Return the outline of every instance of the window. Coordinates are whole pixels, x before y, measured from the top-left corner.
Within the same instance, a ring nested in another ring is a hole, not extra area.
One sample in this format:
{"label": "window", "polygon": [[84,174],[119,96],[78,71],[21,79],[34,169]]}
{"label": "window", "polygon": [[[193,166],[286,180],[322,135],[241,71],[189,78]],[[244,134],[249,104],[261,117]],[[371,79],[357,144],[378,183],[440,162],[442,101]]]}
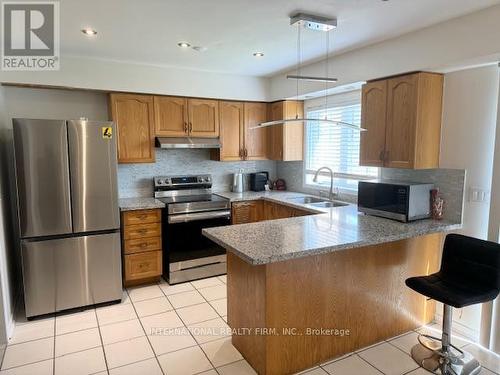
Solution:
{"label": "window", "polygon": [[[363,167],[359,165],[360,133],[349,129],[311,121],[306,124],[304,176],[306,185],[329,187],[330,177],[327,171],[321,172],[317,183],[313,182],[314,173],[322,166],[330,167],[335,174],[334,185],[342,189],[357,191],[357,180],[377,178],[379,174],[379,168],[371,167]],[[333,96],[328,99],[328,107],[325,111],[325,106],[314,106],[314,102],[306,104],[307,118],[313,118],[324,119],[326,114],[328,119],[346,122],[359,126],[361,119],[361,108],[360,91]]]}

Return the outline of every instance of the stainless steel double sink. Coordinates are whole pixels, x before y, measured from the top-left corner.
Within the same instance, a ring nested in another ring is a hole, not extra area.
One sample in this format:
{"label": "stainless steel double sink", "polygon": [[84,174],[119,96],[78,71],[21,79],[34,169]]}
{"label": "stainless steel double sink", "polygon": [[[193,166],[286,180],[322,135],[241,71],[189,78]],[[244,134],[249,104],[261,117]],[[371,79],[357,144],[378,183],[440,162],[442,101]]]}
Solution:
{"label": "stainless steel double sink", "polygon": [[296,197],[288,198],[289,201],[300,204],[305,204],[317,207],[327,208],[334,207],[341,207],[346,206],[349,204],[343,202],[337,201],[332,201],[321,198],[309,196],[305,196],[303,197]]}

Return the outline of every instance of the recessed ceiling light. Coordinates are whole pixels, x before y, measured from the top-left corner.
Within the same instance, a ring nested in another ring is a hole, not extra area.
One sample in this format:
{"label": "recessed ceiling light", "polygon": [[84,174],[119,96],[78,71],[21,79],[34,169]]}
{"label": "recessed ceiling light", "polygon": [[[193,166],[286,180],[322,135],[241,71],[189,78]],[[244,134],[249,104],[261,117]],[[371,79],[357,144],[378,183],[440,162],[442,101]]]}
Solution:
{"label": "recessed ceiling light", "polygon": [[263,57],[264,55],[264,53],[262,52],[257,52],[253,53],[253,56],[256,57]]}
{"label": "recessed ceiling light", "polygon": [[86,35],[91,36],[93,36],[97,34],[97,31],[94,29],[90,28],[85,28],[80,31]]}
{"label": "recessed ceiling light", "polygon": [[185,42],[178,42],[177,45],[182,48],[187,48],[191,46],[189,43]]}

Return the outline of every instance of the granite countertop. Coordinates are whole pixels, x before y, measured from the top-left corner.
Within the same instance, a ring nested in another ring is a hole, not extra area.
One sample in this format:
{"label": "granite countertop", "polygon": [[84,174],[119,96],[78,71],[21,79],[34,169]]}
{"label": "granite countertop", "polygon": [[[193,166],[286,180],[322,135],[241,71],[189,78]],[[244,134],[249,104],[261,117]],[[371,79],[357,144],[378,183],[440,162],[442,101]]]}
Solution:
{"label": "granite countertop", "polygon": [[288,198],[307,195],[302,193],[284,192],[257,192],[229,193],[216,193],[235,201],[265,199],[298,208],[310,210],[316,214],[306,216],[211,228],[203,230],[204,235],[249,263],[256,265],[264,264],[336,251],[372,245],[420,236],[428,234],[455,230],[461,228],[461,224],[447,221],[421,220],[410,223],[403,223],[378,217],[365,215],[357,212],[357,206],[351,204],[343,207],[323,208],[289,202]]}
{"label": "granite countertop", "polygon": [[139,197],[137,198],[119,198],[119,206],[121,211],[141,210],[145,209],[149,209],[164,208],[166,204],[154,198],[144,197]]}

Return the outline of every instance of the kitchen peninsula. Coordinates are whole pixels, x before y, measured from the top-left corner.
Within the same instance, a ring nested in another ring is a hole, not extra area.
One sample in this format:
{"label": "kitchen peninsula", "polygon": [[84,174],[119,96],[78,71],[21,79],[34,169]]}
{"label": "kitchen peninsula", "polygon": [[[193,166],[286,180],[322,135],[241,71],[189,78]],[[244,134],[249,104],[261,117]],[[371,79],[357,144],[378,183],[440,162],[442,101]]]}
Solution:
{"label": "kitchen peninsula", "polygon": [[[423,220],[408,224],[360,214],[353,204],[342,207],[316,208],[311,215],[206,229],[203,234],[227,249],[228,323],[235,333],[232,338],[233,344],[259,374],[283,374],[294,373],[393,336],[406,332],[432,320],[434,316],[435,304],[405,287],[404,281],[407,277],[433,273],[438,269],[444,232],[460,228],[460,224],[445,221]],[[296,193],[229,194],[227,196],[234,201],[262,199],[296,208],[311,209],[310,205],[291,203]]]}

